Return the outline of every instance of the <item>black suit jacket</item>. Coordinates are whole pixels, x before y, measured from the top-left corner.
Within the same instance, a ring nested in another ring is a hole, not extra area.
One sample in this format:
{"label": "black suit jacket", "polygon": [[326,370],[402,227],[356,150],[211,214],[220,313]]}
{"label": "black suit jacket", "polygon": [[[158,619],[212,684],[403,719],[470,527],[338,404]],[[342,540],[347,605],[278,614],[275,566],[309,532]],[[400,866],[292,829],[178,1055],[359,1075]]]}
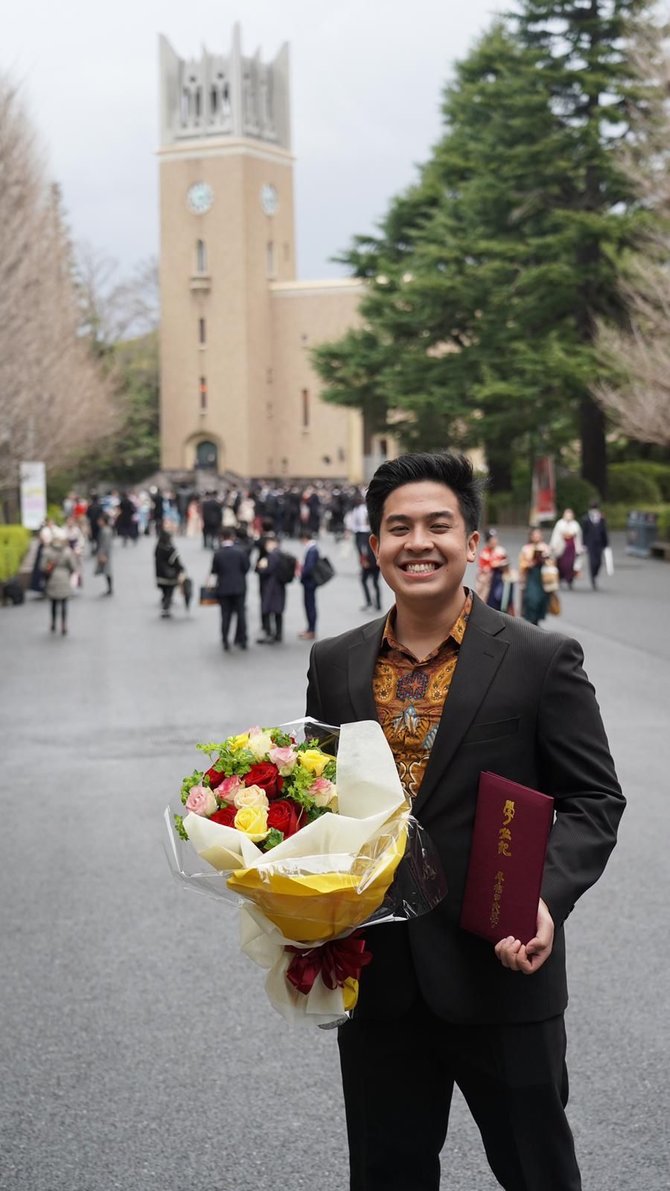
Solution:
{"label": "black suit jacket", "polygon": [[[366,933],[375,960],[362,973],[357,1015],[362,1018],[392,1018],[406,1012],[419,992],[438,1015],[455,1022],[517,1022],[543,1020],[562,1012],[567,1002],[563,923],[580,895],[600,877],[615,842],[617,826],[625,804],[614,768],[594,692],[582,668],[583,655],[578,642],[546,631],[488,608],[476,597],[424,778],[412,810],[437,844],[449,886],[447,897],[432,913],[409,922],[375,927]],[[545,868],[542,895],[554,919],[556,934],[552,957],[530,978],[501,967],[491,944],[460,929],[459,924],[480,771],[489,770],[553,795],[556,812]],[[316,643],[311,654],[306,713],[331,724],[377,718],[371,683],[386,618],[380,618],[338,637]]]}
{"label": "black suit jacket", "polygon": [[217,595],[222,596],[241,595],[246,593],[246,575],[250,566],[248,554],[239,546],[231,544],[227,546],[223,546],[214,552],[212,563],[212,572],[217,578]]}

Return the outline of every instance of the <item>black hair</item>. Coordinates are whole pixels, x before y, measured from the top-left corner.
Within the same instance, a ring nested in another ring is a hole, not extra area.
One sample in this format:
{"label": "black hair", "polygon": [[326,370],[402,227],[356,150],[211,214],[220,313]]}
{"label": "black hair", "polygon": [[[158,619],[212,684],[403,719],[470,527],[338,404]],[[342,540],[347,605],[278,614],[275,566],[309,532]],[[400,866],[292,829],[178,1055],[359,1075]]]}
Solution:
{"label": "black hair", "polygon": [[431,480],[449,487],[455,493],[468,535],[478,529],[482,508],[482,497],[486,481],[482,478],[475,477],[472,462],[461,454],[445,453],[415,453],[402,455],[395,459],[385,461],[376,471],[367,489],[366,501],[371,531],[378,538],[385,503],[388,497],[395,489],[408,484]]}

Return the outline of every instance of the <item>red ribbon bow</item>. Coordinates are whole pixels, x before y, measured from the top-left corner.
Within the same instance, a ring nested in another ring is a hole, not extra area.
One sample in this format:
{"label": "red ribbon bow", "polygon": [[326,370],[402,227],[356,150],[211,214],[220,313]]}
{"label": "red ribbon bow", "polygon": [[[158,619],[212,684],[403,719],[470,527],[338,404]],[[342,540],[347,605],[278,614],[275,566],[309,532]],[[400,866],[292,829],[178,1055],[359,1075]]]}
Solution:
{"label": "red ribbon bow", "polygon": [[301,949],[290,946],[285,949],[295,953],[286,973],[287,978],[297,991],[305,995],[309,993],[319,973],[326,987],[331,990],[343,986],[348,978],[359,979],[362,968],[372,961],[372,953],[366,950],[364,936],[359,932],[355,932],[345,938],[328,942],[315,948]]}

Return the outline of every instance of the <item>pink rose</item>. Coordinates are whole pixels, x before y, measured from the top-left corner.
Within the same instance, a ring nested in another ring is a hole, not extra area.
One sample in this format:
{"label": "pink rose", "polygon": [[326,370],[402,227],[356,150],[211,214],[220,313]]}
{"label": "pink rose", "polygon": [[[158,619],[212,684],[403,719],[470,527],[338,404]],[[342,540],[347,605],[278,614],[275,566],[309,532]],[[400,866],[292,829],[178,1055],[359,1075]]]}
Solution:
{"label": "pink rose", "polygon": [[196,785],[191,788],[185,805],[187,810],[199,815],[206,817],[210,817],[217,809],[217,801],[213,791],[208,787],[201,785]]}
{"label": "pink rose", "polygon": [[296,750],[290,747],[276,747],[270,750],[268,754],[270,760],[278,769],[283,776],[287,776],[292,772],[295,767],[297,756]]}
{"label": "pink rose", "polygon": [[324,807],[331,805],[336,799],[336,785],[327,779],[321,777],[316,779],[309,788],[308,793],[314,800],[317,806]]}
{"label": "pink rose", "polygon": [[219,802],[233,802],[237,793],[244,784],[238,775],[233,775],[223,780],[217,788],[216,794]]}

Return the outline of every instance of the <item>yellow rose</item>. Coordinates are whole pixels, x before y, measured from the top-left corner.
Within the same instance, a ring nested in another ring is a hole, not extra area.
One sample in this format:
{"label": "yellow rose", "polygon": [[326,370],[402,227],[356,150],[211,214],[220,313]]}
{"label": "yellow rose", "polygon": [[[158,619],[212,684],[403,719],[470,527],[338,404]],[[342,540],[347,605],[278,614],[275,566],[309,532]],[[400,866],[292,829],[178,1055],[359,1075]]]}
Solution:
{"label": "yellow rose", "polygon": [[238,751],[246,747],[249,739],[249,732],[245,733],[242,733],[236,736],[229,738],[228,743],[229,748],[234,751]]}
{"label": "yellow rose", "polygon": [[347,977],[342,987],[343,1001],[345,1012],[351,1012],[357,1003],[359,991],[359,983],[354,977]]}
{"label": "yellow rose", "polygon": [[305,769],[316,777],[320,778],[325,767],[333,758],[321,752],[320,750],[313,748],[298,752],[298,763]]}
{"label": "yellow rose", "polygon": [[234,827],[243,832],[255,843],[261,842],[268,834],[267,817],[268,811],[262,806],[245,806],[238,810],[234,819]]}

